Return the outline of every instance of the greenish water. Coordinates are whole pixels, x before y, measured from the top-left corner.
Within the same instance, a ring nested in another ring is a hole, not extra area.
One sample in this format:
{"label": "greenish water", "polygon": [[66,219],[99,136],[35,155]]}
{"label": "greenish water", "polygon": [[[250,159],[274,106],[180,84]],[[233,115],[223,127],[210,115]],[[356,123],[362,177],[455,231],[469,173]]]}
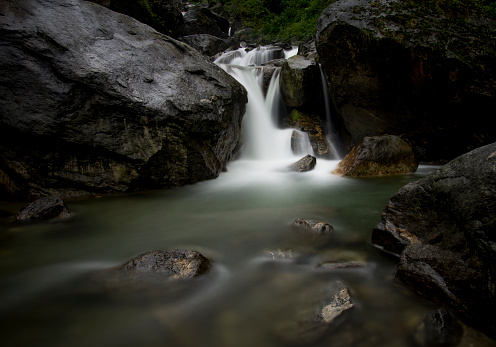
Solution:
{"label": "greenish water", "polygon": [[[254,168],[247,160],[233,163],[218,179],[178,189],[73,201],[67,203],[74,216],[68,219],[28,224],[4,223],[0,225],[0,344],[4,346],[324,346],[410,346],[414,332],[426,313],[439,306],[418,296],[394,279],[395,260],[370,245],[371,230],[380,220],[381,212],[391,195],[403,185],[425,176],[434,167],[422,166],[416,174],[388,177],[354,179],[332,176],[328,171],[337,163],[320,161],[315,171],[301,174],[281,172],[277,163]],[[192,281],[125,285],[101,272],[151,249],[195,249],[212,259],[214,269],[208,274]],[[298,334],[302,317],[319,305],[326,287],[338,279],[350,289],[355,308],[346,314],[336,327],[325,332],[319,339]],[[294,235],[290,227],[295,218],[324,220],[334,226],[335,231],[329,243],[319,244]],[[325,260],[362,263],[361,267],[329,271],[315,266]],[[292,260],[273,261],[266,251],[291,250]],[[0,209],[16,211],[19,205],[0,205]]]}

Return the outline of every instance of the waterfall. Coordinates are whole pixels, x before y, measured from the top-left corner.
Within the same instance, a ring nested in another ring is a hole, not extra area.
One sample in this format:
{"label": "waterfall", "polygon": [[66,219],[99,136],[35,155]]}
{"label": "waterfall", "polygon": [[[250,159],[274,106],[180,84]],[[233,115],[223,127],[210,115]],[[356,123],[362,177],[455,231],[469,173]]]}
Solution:
{"label": "waterfall", "polygon": [[[264,69],[261,65],[275,58],[289,58],[297,53],[297,49],[285,50],[283,56],[280,49],[270,46],[265,46],[248,51],[243,48],[227,52],[216,59],[215,63],[232,76],[246,88],[248,95],[248,102],[242,124],[244,142],[239,159],[231,163],[229,171],[236,172],[235,176],[244,181],[248,179],[248,173],[251,180],[258,176],[262,181],[272,177],[278,181],[282,179],[280,175],[272,176],[277,172],[284,172],[287,166],[307,154],[314,154],[309,138],[307,133],[293,129],[282,129],[278,127],[281,98],[279,83],[281,68],[275,68],[265,97],[262,90]],[[329,178],[329,173],[338,161],[319,159],[316,168],[309,174],[325,180]]]}
{"label": "waterfall", "polygon": [[325,105],[326,119],[326,129],[327,133],[326,137],[327,141],[333,152],[338,159],[340,155],[335,144],[336,142],[333,137],[335,137],[334,130],[332,124],[331,109],[329,96],[329,92],[326,79],[321,66],[319,63],[319,67],[321,78],[322,86],[323,90],[322,90],[324,98]]}
{"label": "waterfall", "polygon": [[[276,124],[277,108],[280,99],[279,86],[279,67],[274,73],[270,82],[266,98],[263,94],[261,86],[261,80],[263,76],[263,69],[260,65],[273,59],[277,51],[271,46],[259,47],[248,52],[244,48],[229,52],[216,59],[215,63],[221,67],[245,87],[248,93],[248,101],[246,113],[243,119],[243,128],[244,144],[240,158],[256,160],[280,160],[294,157],[291,147],[291,139],[292,129],[279,129]],[[285,56],[292,53],[285,52]]]}

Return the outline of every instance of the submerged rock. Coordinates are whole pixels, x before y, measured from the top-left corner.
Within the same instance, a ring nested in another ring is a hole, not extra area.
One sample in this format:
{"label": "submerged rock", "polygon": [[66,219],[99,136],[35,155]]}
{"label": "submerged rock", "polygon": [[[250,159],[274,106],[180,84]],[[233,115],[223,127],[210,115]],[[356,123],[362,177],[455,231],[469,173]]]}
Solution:
{"label": "submerged rock", "polygon": [[336,282],[333,286],[330,291],[331,294],[326,304],[322,309],[320,313],[320,317],[324,323],[328,324],[332,323],[345,312],[353,308],[354,304],[351,298],[351,296],[348,288],[347,288],[339,282]]}
{"label": "submerged rock", "polygon": [[56,217],[69,217],[71,214],[69,210],[60,195],[53,195],[38,199],[23,207],[19,212],[16,217],[18,221],[41,220],[47,220],[52,219]]}
{"label": "submerged rock", "polygon": [[320,236],[330,236],[335,229],[329,224],[323,221],[319,221],[303,219],[297,219],[293,222],[292,226],[298,230],[299,230]]}
{"label": "submerged rock", "polygon": [[344,313],[354,308],[354,305],[348,288],[341,281],[337,281],[329,285],[323,293],[313,293],[312,295],[322,302],[315,307],[308,307],[298,312],[299,319],[290,322],[286,322],[279,327],[277,333],[285,342],[297,345],[313,343],[321,339],[338,327],[344,318]]}
{"label": "submerged rock", "polygon": [[455,316],[448,311],[442,308],[427,314],[415,333],[415,340],[419,346],[430,346],[434,347],[439,346],[458,346],[461,340],[463,333],[463,328]]}
{"label": "submerged rock", "polygon": [[366,137],[355,146],[338,165],[332,173],[345,176],[366,176],[389,175],[411,173],[417,170],[418,164],[411,146],[399,137],[390,135],[382,135],[384,136]]}
{"label": "submerged rock", "polygon": [[167,251],[153,250],[142,254],[126,262],[121,268],[122,271],[132,274],[158,274],[177,279],[186,279],[196,277],[209,271],[211,265],[209,260],[199,252],[190,250],[173,250]]}
{"label": "submerged rock", "polygon": [[364,137],[388,134],[404,136],[414,147],[419,160],[424,161],[448,160],[477,147],[496,141],[496,128],[486,126],[491,110],[496,109],[496,70],[494,66],[496,55],[493,36],[496,26],[494,21],[484,17],[481,7],[468,2],[434,1],[411,2],[392,0],[371,1],[367,0],[343,0],[333,2],[321,15],[318,22],[316,36],[316,46],[336,113],[349,135],[344,137],[349,149]]}
{"label": "submerged rock", "polygon": [[247,99],[245,90],[239,83],[188,45],[170,38],[131,18],[90,2],[70,0],[64,2],[52,0],[2,1],[0,21],[0,71],[0,166],[0,183],[10,195],[25,199],[31,199],[54,192],[66,196],[124,192],[140,189],[174,187],[217,177],[228,161],[235,156],[242,144],[241,123]]}
{"label": "submerged rock", "polygon": [[305,172],[313,170],[316,164],[316,160],[315,156],[307,155],[295,163],[289,166],[288,168],[290,171],[301,172]]}
{"label": "submerged rock", "polygon": [[484,318],[490,316],[496,309],[496,267],[494,267],[496,234],[496,182],[495,178],[496,158],[496,143],[477,149],[459,157],[422,179],[406,185],[393,195],[383,211],[381,221],[372,231],[372,243],[387,252],[401,257],[400,262],[395,276],[426,296],[443,302],[450,306],[470,323],[494,335],[496,331],[495,321]]}

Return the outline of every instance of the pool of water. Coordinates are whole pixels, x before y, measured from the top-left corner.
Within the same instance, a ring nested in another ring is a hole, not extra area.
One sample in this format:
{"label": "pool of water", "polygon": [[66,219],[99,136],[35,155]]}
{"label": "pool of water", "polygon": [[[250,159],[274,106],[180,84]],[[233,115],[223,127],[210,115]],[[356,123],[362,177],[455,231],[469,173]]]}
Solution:
{"label": "pool of water", "polygon": [[[71,218],[38,223],[20,224],[3,222],[0,226],[0,319],[2,346],[288,346],[410,346],[416,329],[428,311],[436,309],[437,305],[417,295],[394,279],[395,260],[373,247],[370,242],[371,229],[380,221],[382,210],[388,200],[401,186],[425,176],[436,167],[422,165],[415,174],[372,178],[342,178],[329,173],[338,161],[319,161],[315,170],[307,173],[290,173],[284,170],[288,162],[252,162],[244,160],[232,163],[218,179],[176,189],[70,201],[66,203],[73,214]],[[106,272],[151,249],[194,249],[207,256],[213,263],[212,272],[191,281],[135,283],[124,283]],[[318,334],[302,333],[301,321],[320,304],[328,286],[338,280],[349,288],[355,307],[333,326]],[[336,229],[330,239],[324,243],[298,236],[290,227],[296,218],[324,220]],[[362,266],[347,269],[327,270],[316,265],[324,261],[357,262]],[[22,206],[16,204],[3,204],[0,209],[14,211]],[[280,252],[292,257],[275,261],[272,256]]]}

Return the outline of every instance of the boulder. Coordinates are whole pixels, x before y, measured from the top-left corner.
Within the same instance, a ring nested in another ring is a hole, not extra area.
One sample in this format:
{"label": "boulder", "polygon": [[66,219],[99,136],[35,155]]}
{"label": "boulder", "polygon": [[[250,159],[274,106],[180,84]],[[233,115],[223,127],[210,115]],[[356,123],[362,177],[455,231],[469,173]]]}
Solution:
{"label": "boulder", "polygon": [[24,199],[31,199],[53,193],[69,196],[123,192],[141,189],[174,187],[216,177],[241,147],[241,122],[247,99],[245,90],[239,83],[188,45],[170,38],[131,18],[90,2],[71,0],[62,2],[54,0],[22,0],[1,2],[0,31],[0,68],[3,72],[0,77],[0,184],[11,195]]}
{"label": "boulder", "polygon": [[175,279],[187,279],[199,276],[209,271],[211,265],[209,260],[199,252],[191,250],[171,250],[167,251],[153,250],[142,254],[130,260],[121,266],[121,270],[129,274],[156,274]]}
{"label": "boulder", "polygon": [[128,15],[143,23],[148,24],[156,30],[162,33],[170,36],[176,38],[184,33],[184,22],[182,12],[182,5],[181,1],[175,0],[170,1],[154,0],[89,0],[107,7],[114,11]]}
{"label": "boulder", "polygon": [[382,213],[382,220],[372,231],[372,243],[386,252],[400,256],[396,277],[426,296],[440,301],[452,307],[471,324],[483,329],[493,335],[496,333],[496,321],[486,319],[496,308],[496,268],[493,263],[496,258],[496,181],[493,176],[496,169],[496,144],[491,144],[462,155],[426,177],[405,186],[392,196]]}
{"label": "boulder", "polygon": [[46,197],[38,199],[30,203],[22,208],[17,215],[16,218],[19,221],[42,220],[47,220],[52,219],[56,217],[69,217],[71,214],[69,210],[60,195],[51,195]]}
{"label": "boulder", "polygon": [[306,155],[306,156],[294,163],[288,167],[289,171],[301,172],[305,172],[313,170],[316,164],[316,159],[315,157],[310,155]]}
{"label": "boulder", "polygon": [[496,141],[496,128],[487,126],[487,120],[496,106],[496,47],[492,44],[496,23],[485,17],[473,2],[423,1],[412,6],[411,2],[392,0],[378,1],[358,0],[334,1],[320,16],[317,27],[316,46],[337,116],[341,119],[348,134],[345,138],[349,149],[364,137],[387,134],[402,135],[411,143],[420,161],[433,161],[448,160],[477,147]]}
{"label": "boulder", "polygon": [[301,55],[296,55],[288,58],[282,67],[280,79],[280,88],[282,97],[285,103],[291,107],[301,110],[312,111],[319,111],[323,105],[322,85],[320,71],[319,67],[314,59],[307,59]]}
{"label": "boulder", "polygon": [[188,8],[184,16],[184,20],[185,26],[184,35],[203,34],[208,34],[223,39],[227,39],[230,25],[228,20],[211,11],[210,9],[202,6],[193,6]]}
{"label": "boulder", "polygon": [[193,35],[183,36],[179,38],[179,40],[188,44],[199,51],[201,53],[206,56],[211,57],[215,56],[215,55],[224,51],[229,48],[230,44],[225,40],[219,38],[208,34],[197,34]]}
{"label": "boulder", "polygon": [[366,137],[355,146],[338,165],[332,173],[345,176],[366,176],[389,175],[411,173],[417,170],[418,164],[411,146],[398,136],[387,135],[372,137]]}

